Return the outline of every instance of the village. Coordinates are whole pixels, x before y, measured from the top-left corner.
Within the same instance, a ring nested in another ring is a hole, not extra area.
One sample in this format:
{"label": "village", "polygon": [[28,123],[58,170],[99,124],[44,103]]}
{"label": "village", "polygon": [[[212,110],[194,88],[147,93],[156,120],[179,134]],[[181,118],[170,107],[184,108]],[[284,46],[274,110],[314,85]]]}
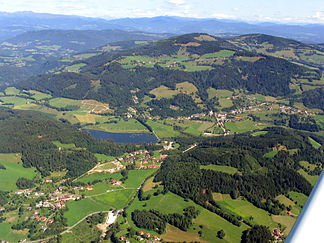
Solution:
{"label": "village", "polygon": [[[40,185],[35,188],[22,189],[14,191],[14,194],[25,201],[29,201],[31,202],[28,207],[24,207],[23,211],[30,212],[26,214],[29,215],[26,219],[38,222],[41,230],[46,231],[48,225],[54,223],[54,214],[59,210],[66,210],[68,201],[78,201],[83,199],[92,197],[117,190],[126,189],[123,185],[123,181],[119,179],[109,179],[109,175],[125,170],[130,165],[132,169],[139,170],[154,169],[159,168],[161,163],[168,156],[161,154],[155,154],[146,150],[139,150],[114,159],[111,161],[98,165],[87,173],[89,175],[96,173],[107,173],[107,179],[97,181],[105,184],[107,189],[104,191],[97,194],[95,192],[91,194],[91,192],[95,190],[96,184],[87,184],[81,183],[81,185],[67,185],[61,182],[56,182],[51,178],[45,178]],[[107,227],[115,222],[118,215],[122,211],[117,211],[117,213],[111,214],[108,213],[105,225]],[[115,165],[114,169],[102,169],[101,166],[107,166],[107,164]],[[144,239],[152,238],[147,234],[143,235],[138,235]],[[54,188],[54,190],[50,190],[49,188]],[[152,239],[157,240],[157,238],[153,238]]]}

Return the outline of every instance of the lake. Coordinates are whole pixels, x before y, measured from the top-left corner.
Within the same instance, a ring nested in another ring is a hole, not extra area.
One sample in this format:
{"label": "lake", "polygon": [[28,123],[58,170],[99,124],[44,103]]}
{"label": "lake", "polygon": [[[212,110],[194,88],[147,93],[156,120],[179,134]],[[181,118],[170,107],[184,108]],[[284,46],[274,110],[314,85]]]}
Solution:
{"label": "lake", "polygon": [[89,129],[85,129],[83,130],[89,133],[94,137],[98,139],[113,140],[111,141],[122,143],[155,143],[159,142],[155,135],[148,133],[113,133],[102,131]]}

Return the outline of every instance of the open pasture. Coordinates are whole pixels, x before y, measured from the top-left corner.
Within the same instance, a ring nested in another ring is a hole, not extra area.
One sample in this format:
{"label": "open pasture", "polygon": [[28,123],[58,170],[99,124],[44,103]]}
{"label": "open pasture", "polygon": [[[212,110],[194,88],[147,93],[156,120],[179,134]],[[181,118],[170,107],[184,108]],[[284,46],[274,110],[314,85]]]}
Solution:
{"label": "open pasture", "polygon": [[237,168],[231,167],[232,166],[215,165],[212,164],[208,165],[201,165],[200,168],[203,169],[208,170],[212,170],[222,172],[233,175],[233,174],[240,173]]}
{"label": "open pasture", "polygon": [[0,154],[0,164],[4,166],[7,169],[1,169],[0,172],[0,190],[7,191],[9,191],[17,189],[16,182],[18,178],[23,177],[30,179],[31,179],[38,173],[36,173],[34,168],[24,168],[21,161],[21,156],[18,154],[2,154],[4,153]]}

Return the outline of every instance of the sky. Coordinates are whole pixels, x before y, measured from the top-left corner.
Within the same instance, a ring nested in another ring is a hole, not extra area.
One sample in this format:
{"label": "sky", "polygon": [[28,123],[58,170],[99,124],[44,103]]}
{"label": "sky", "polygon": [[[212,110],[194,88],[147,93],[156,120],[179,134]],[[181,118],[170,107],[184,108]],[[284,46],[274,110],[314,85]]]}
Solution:
{"label": "sky", "polygon": [[324,24],[324,0],[10,0],[0,0],[0,11],[6,12],[29,11],[44,13],[48,13],[72,15],[78,15],[90,17],[116,18],[135,17],[174,16],[202,18],[213,18],[243,20],[249,22],[275,22],[298,23],[319,23]]}

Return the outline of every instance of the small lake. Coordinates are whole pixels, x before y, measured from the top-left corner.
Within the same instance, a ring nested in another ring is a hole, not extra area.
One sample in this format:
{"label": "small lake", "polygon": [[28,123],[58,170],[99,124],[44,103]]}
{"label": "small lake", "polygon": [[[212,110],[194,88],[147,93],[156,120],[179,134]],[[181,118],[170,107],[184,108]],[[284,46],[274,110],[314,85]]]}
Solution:
{"label": "small lake", "polygon": [[85,129],[83,130],[89,133],[94,137],[98,139],[111,140],[115,142],[124,143],[155,143],[159,142],[155,135],[148,133],[113,133],[102,131],[89,129]]}

